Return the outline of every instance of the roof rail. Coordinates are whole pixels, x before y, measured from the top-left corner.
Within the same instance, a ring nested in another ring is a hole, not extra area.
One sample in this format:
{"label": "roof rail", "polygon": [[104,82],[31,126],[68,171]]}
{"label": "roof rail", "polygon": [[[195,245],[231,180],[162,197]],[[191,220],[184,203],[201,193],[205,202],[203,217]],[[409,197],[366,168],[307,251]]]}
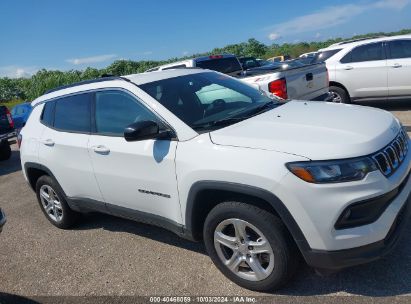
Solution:
{"label": "roof rail", "polygon": [[361,41],[374,39],[388,37],[383,35],[381,36],[374,36],[363,38],[354,39],[342,41],[343,42],[339,42],[333,45],[342,45],[350,43],[355,42]]}
{"label": "roof rail", "polygon": [[92,79],[90,80],[86,80],[70,84],[57,87],[46,91],[45,94],[47,94],[61,90],[82,85],[88,84],[101,82],[115,80],[124,80],[130,82],[130,80],[124,77],[118,76],[113,76],[104,74],[101,78]]}

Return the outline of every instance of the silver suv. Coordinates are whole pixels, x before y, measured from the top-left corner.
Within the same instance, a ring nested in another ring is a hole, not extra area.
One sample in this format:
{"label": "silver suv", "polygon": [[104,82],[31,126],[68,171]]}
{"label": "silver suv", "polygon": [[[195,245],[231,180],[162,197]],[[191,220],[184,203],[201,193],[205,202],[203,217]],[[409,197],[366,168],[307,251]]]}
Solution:
{"label": "silver suv", "polygon": [[341,42],[320,50],[316,60],[325,60],[329,72],[330,88],[330,92],[332,92],[334,102],[346,103],[358,101],[379,100],[398,100],[411,98],[411,35],[400,35],[402,36],[385,37],[370,39],[361,39]]}

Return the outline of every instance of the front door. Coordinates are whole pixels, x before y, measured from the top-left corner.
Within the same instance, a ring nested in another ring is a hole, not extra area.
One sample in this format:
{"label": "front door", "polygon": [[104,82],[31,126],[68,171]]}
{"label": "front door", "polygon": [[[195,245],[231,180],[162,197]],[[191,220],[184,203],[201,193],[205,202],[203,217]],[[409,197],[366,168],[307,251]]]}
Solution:
{"label": "front door", "polygon": [[177,187],[175,167],[175,157],[177,141],[169,140],[147,140],[128,142],[123,138],[124,130],[131,123],[144,120],[152,120],[160,123],[160,119],[137,99],[133,94],[120,90],[106,90],[95,93],[95,131],[90,137],[88,147],[96,178],[108,208],[132,217],[134,211],[147,213],[170,219],[175,222],[181,222],[181,214]]}

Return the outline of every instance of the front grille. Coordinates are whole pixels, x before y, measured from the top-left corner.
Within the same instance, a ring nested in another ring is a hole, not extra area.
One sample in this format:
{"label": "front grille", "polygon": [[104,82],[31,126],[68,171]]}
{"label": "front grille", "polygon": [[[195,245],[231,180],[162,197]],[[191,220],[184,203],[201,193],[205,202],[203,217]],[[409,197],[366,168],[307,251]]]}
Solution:
{"label": "front grille", "polygon": [[399,167],[403,161],[406,157],[408,150],[408,136],[402,129],[395,139],[380,151],[372,155],[372,159],[373,158],[377,164],[380,170],[385,176],[389,176],[393,174]]}

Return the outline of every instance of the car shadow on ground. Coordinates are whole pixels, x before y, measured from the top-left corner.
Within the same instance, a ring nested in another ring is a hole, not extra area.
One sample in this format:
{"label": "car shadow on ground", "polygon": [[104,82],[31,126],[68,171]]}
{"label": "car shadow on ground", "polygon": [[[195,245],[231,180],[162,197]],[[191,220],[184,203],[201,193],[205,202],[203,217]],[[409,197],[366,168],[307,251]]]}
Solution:
{"label": "car shadow on ground", "polygon": [[0,176],[1,176],[16,172],[21,170],[20,155],[19,151],[14,151],[13,149],[12,153],[11,158],[7,160],[3,161],[0,161]]}
{"label": "car shadow on ground", "polygon": [[204,246],[202,242],[194,242],[186,240],[171,232],[165,229],[150,225],[105,214],[95,213],[89,213],[87,214],[83,214],[79,224],[73,229],[80,230],[85,230],[101,228],[114,232],[124,232],[137,235],[174,246],[176,246],[185,249],[202,254],[207,254]]}
{"label": "car shadow on ground", "polygon": [[[313,269],[309,267],[302,261],[296,274],[284,288],[272,293],[277,295],[298,296],[312,296],[325,295],[334,293],[341,294],[349,294],[365,296],[380,297],[404,295],[411,293],[411,226],[408,226],[394,251],[390,254],[380,260],[367,264],[354,267],[326,276],[318,276]],[[95,213],[85,214],[85,217],[75,229],[82,230],[95,229],[102,228],[109,231],[130,233],[174,246],[193,251],[197,253],[207,255],[203,243],[193,242],[183,239],[172,233],[164,229],[108,215]]]}

